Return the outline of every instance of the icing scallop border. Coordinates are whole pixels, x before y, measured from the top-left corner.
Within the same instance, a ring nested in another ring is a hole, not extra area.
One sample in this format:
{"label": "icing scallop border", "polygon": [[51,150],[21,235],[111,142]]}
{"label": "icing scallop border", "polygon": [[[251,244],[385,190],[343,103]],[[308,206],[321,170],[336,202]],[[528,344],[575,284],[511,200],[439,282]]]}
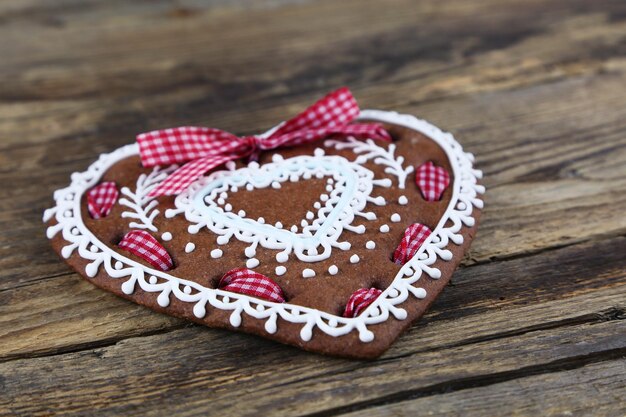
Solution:
{"label": "icing scallop border", "polygon": [[385,122],[403,126],[420,132],[432,139],[445,151],[450,162],[454,177],[451,202],[433,232],[410,261],[403,265],[389,287],[360,315],[354,318],[346,318],[306,307],[285,303],[275,303],[240,294],[205,287],[195,282],[176,277],[140,264],[110,249],[89,231],[82,220],[80,203],[83,194],[100,180],[102,174],[117,161],[138,153],[137,144],[126,145],[108,154],[103,154],[84,172],[72,174],[69,186],[54,193],[56,206],[44,211],[43,221],[47,222],[54,217],[58,223],[47,228],[47,236],[51,239],[60,232],[68,244],[62,248],[61,255],[67,259],[77,250],[80,257],[90,261],[84,269],[88,277],[95,277],[101,266],[111,278],[124,280],[120,289],[126,294],[131,295],[138,284],[143,291],[158,293],[157,302],[162,308],[169,305],[171,295],[184,302],[194,303],[193,314],[198,318],[205,317],[207,303],[214,308],[231,311],[230,322],[235,328],[241,324],[242,313],[265,322],[265,330],[271,334],[276,333],[278,317],[289,322],[303,324],[299,335],[304,342],[312,338],[314,327],[335,338],[357,330],[362,343],[374,340],[374,333],[367,327],[385,321],[392,317],[402,321],[407,318],[407,311],[399,306],[411,295],[419,299],[426,297],[426,290],[415,285],[423,273],[434,279],[441,277],[441,271],[431,266],[439,259],[447,261],[452,259],[452,253],[446,249],[450,244],[461,245],[464,237],[460,233],[463,226],[472,227],[475,222],[472,213],[474,208],[481,209],[484,204],[479,197],[486,189],[477,182],[482,176],[482,172],[473,168],[473,155],[465,152],[451,134],[443,131],[429,123],[413,116],[378,110],[363,110],[358,119]]}

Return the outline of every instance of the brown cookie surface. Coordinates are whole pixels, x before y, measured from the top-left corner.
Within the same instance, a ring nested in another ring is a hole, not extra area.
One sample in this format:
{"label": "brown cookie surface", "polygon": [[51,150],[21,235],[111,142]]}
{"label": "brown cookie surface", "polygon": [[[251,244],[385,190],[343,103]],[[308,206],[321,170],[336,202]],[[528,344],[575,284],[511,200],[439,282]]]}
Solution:
{"label": "brown cookie surface", "polygon": [[[323,158],[339,157],[372,173],[375,184],[361,213],[372,213],[365,216],[356,215],[336,240],[350,244],[331,248],[329,256],[313,261],[302,260],[293,250],[285,260],[276,258],[280,250],[240,239],[235,235],[225,242],[209,227],[192,228],[197,222],[187,216],[193,206],[175,197],[159,197],[148,207],[149,198],[140,199],[149,181],[158,181],[164,174],[142,167],[138,156],[131,151],[121,152],[108,166],[71,190],[80,213],[71,212],[72,225],[67,224],[59,204],[47,221],[52,230],[64,232],[52,234],[52,246],[80,274],[99,287],[160,312],[211,326],[242,330],[313,351],[347,357],[372,358],[381,354],[416,319],[420,317],[446,285],[475,234],[482,204],[477,196],[482,191],[470,162],[451,137],[422,121],[389,113],[373,112],[371,119],[382,122],[394,139],[393,143],[363,142],[360,147],[345,147],[332,142],[278,149],[261,154],[258,162],[261,167],[305,157]],[[341,177],[320,174],[300,177],[262,188],[231,187],[212,196],[205,186],[195,193],[202,193],[199,205],[294,234],[304,234],[304,229],[319,221],[320,211],[339,183],[346,185]],[[281,288],[288,310],[274,310],[271,304],[242,301],[240,305],[221,306],[235,302],[240,295],[234,294],[223,302],[223,295],[211,293],[217,289],[222,276],[230,270],[246,267],[268,277]],[[142,258],[119,248],[120,241],[131,230],[144,230],[152,235],[171,257],[174,266],[163,275],[149,273],[153,267]],[[393,256],[408,227],[417,222],[433,232],[432,242],[426,241],[415,257],[425,257],[420,264],[413,258],[405,265],[394,263]],[[430,162],[448,172],[450,182],[439,199],[428,201],[415,181],[416,170]],[[95,220],[89,211],[86,190],[105,182],[113,182],[121,192],[107,216]],[[352,294],[363,288],[374,288],[384,291],[383,299],[355,318],[343,318],[343,313]],[[140,266],[142,278],[130,278],[122,272],[132,268],[123,260],[99,260],[99,255],[108,253],[126,258]],[[78,223],[103,245],[99,250],[82,233],[78,249],[68,253]],[[223,175],[232,176],[246,168],[245,161],[239,161]],[[173,285],[168,276],[176,279]]]}

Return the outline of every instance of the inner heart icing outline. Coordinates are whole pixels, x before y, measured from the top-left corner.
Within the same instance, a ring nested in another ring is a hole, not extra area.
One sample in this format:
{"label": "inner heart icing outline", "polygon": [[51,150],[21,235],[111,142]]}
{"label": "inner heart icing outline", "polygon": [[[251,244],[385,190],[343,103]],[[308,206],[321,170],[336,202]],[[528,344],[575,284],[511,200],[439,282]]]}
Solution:
{"label": "inner heart icing outline", "polygon": [[453,177],[451,201],[436,227],[411,260],[402,266],[392,282],[371,305],[355,318],[346,318],[314,309],[288,303],[275,303],[244,295],[207,287],[140,264],[111,249],[89,231],[81,218],[81,200],[84,193],[98,183],[102,175],[115,163],[125,158],[139,154],[135,144],[122,147],[109,154],[104,154],[84,172],[72,174],[72,183],[67,187],[54,193],[56,206],[46,210],[43,217],[45,223],[55,218],[56,223],[48,227],[47,235],[50,239],[60,232],[67,244],[62,251],[62,256],[68,258],[77,250],[80,257],[90,261],[85,270],[87,276],[94,277],[102,266],[110,278],[124,280],[120,288],[126,294],[132,294],[137,284],[145,292],[159,293],[157,301],[162,308],[168,306],[171,294],[182,302],[194,303],[193,314],[199,318],[205,317],[207,303],[215,308],[232,312],[230,316],[230,324],[236,327],[241,326],[242,312],[253,318],[265,321],[265,330],[271,334],[277,331],[277,318],[303,325],[300,332],[301,339],[307,341],[311,339],[314,327],[331,336],[338,337],[356,330],[362,342],[371,342],[375,335],[367,326],[383,322],[393,317],[399,320],[407,319],[407,311],[397,305],[406,301],[411,294],[418,299],[426,297],[426,290],[415,285],[424,273],[434,279],[441,277],[441,272],[432,266],[438,259],[449,260],[452,255],[446,247],[452,244],[459,245],[463,243],[463,237],[460,232],[463,225],[470,227],[474,225],[473,208],[481,209],[484,205],[478,195],[484,193],[484,187],[477,182],[482,173],[472,167],[473,155],[464,151],[450,133],[444,132],[427,122],[410,115],[403,115],[393,112],[367,110],[361,112],[360,119],[384,122],[406,127],[422,133],[437,143],[445,152],[450,162]]}
{"label": "inner heart icing outline", "polygon": [[[261,166],[253,161],[246,167],[231,171],[217,171],[193,184],[175,199],[176,209],[168,209],[165,214],[168,219],[183,212],[188,221],[192,223],[188,228],[189,233],[196,234],[205,226],[218,236],[216,242],[220,245],[228,243],[231,237],[252,244],[246,249],[246,254],[253,254],[258,244],[266,248],[280,250],[276,255],[277,262],[286,262],[292,252],[303,262],[315,262],[330,258],[333,246],[348,251],[351,246],[349,242],[340,242],[339,238],[344,230],[359,233],[365,233],[365,225],[352,226],[356,215],[371,220],[377,218],[373,212],[363,212],[368,201],[381,206],[386,204],[383,197],[370,197],[374,186],[390,187],[391,179],[374,179],[373,171],[339,156],[324,156],[324,150],[317,148],[314,156],[300,156],[284,159],[278,154],[273,155],[273,162]],[[281,183],[288,181],[294,182],[313,177],[321,178],[328,177],[334,186],[330,192],[322,195],[324,201],[319,206],[317,218],[303,220],[302,232],[298,233],[248,218],[224,209],[215,202],[219,197],[222,201],[227,192],[236,192],[244,186],[249,190],[270,187],[279,188]]]}

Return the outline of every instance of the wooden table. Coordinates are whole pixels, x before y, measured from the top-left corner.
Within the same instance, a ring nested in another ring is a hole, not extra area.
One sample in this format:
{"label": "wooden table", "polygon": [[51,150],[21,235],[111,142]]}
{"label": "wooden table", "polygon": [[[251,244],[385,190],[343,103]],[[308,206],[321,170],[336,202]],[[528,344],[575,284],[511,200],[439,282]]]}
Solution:
{"label": "wooden table", "polygon": [[[5,0],[0,3],[0,225],[0,415],[145,415],[348,416],[435,415],[624,416],[626,410],[626,2],[619,0],[441,0],[376,2],[372,1],[241,0],[237,1]],[[339,85],[349,85],[363,106],[416,114],[452,131],[468,150],[475,153],[488,190],[481,229],[470,253],[432,310],[377,361],[363,362],[322,357],[248,335],[209,329],[151,312],[99,290],[70,271],[49,248],[41,220],[42,210],[52,204],[51,192],[67,184],[71,172],[84,169],[99,154],[131,142],[137,132],[185,124],[216,126],[243,134],[262,131]]]}

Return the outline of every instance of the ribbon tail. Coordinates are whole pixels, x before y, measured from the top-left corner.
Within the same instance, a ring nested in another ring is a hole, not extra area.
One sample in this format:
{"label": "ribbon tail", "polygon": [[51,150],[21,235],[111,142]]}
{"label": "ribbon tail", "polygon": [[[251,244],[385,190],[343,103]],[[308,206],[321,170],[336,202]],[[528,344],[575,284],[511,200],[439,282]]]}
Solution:
{"label": "ribbon tail", "polygon": [[192,183],[202,175],[213,168],[231,160],[239,158],[239,155],[217,155],[215,156],[201,158],[187,163],[172,173],[154,189],[147,195],[150,197],[157,197],[165,195],[176,195],[182,192]]}

